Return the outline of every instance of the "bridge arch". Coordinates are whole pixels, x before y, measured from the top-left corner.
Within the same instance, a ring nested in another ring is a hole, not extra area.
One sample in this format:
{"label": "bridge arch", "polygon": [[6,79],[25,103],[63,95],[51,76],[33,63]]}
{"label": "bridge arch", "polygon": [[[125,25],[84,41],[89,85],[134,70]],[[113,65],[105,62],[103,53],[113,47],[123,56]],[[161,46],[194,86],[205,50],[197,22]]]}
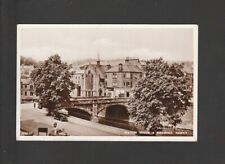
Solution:
{"label": "bridge arch", "polygon": [[116,104],[118,105],[110,105],[106,107],[105,116],[106,120],[107,119],[118,121],[125,121],[125,122],[129,121],[129,113],[127,107],[124,105]]}
{"label": "bridge arch", "polygon": [[79,107],[72,107],[74,108],[69,108],[67,109],[69,113],[69,115],[84,119],[88,120],[92,120],[91,119],[92,114],[91,111],[85,108]]}

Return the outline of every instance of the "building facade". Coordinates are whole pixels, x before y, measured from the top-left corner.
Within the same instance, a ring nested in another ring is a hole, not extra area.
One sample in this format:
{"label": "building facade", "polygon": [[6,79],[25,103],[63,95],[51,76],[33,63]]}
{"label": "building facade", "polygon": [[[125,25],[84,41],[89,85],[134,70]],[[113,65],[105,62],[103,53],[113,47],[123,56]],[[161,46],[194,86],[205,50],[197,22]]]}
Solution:
{"label": "building facade", "polygon": [[106,92],[105,77],[105,71],[111,67],[108,65],[102,65],[100,64],[100,60],[98,60],[96,64],[90,64],[82,66],[78,68],[75,68],[74,72],[75,72],[73,77],[72,79],[76,86],[75,90],[71,92],[73,93],[71,95],[72,97],[76,97],[80,96],[83,97],[102,96],[106,96]]}
{"label": "building facade", "polygon": [[25,78],[21,79],[21,85],[20,83],[21,87],[21,101],[31,101],[35,99],[36,98],[35,93],[34,86],[30,78]]}
{"label": "building facade", "polygon": [[34,66],[32,65],[21,65],[20,68],[20,74],[22,79],[29,78],[30,78],[30,76],[33,70],[34,70]]}
{"label": "building facade", "polygon": [[75,85],[75,89],[71,92],[71,96],[73,97],[77,97],[84,96],[84,83],[85,71],[79,68],[76,68],[74,72],[74,75],[72,77],[72,81],[73,81]]}
{"label": "building facade", "polygon": [[107,66],[103,65],[100,64],[100,60],[98,60],[96,64],[91,64],[84,66],[85,73],[84,80],[85,81],[84,86],[84,96],[90,97],[91,96],[104,96],[106,95],[105,90],[105,71],[107,70]]}
{"label": "building facade", "polygon": [[31,101],[35,99],[36,99],[35,92],[34,84],[33,83],[30,77],[33,70],[34,70],[34,66],[32,65],[21,65],[20,69],[21,81],[20,79],[21,95],[21,101]]}
{"label": "building facade", "polygon": [[75,83],[76,87],[74,91],[72,91],[71,96],[74,97],[80,97],[78,96],[85,97],[99,96],[116,97],[130,97],[131,90],[134,86],[136,83],[138,79],[142,78],[143,75],[142,64],[138,59],[134,59],[126,58],[125,62],[123,64],[121,63],[115,66],[107,65],[101,65],[99,60],[94,64],[90,64],[79,67],[80,68],[75,68],[74,72],[73,81]]}
{"label": "building facade", "polygon": [[132,63],[127,59],[124,64],[121,63],[117,65],[106,71],[106,95],[112,97],[130,97],[131,93],[131,89],[133,88],[136,83],[138,79],[142,78],[143,74],[143,72],[142,70],[135,62],[139,62],[137,59],[134,63],[134,61],[132,61]]}

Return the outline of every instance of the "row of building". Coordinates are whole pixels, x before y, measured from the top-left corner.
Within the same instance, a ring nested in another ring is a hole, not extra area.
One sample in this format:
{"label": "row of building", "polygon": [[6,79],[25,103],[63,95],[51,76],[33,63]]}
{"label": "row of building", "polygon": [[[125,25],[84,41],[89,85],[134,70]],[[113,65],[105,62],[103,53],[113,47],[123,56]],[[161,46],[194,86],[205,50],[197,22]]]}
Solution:
{"label": "row of building", "polygon": [[[138,59],[134,59],[126,58],[126,60],[121,63],[117,65],[113,65],[107,64],[105,65],[100,63],[100,60],[98,60],[93,64],[90,63],[85,65],[73,67],[73,75],[72,80],[75,84],[75,89],[71,93],[71,97],[86,97],[97,96],[120,97],[130,97],[131,88],[134,86],[138,79],[143,76],[143,72],[142,67],[144,63],[140,62]],[[21,101],[27,101],[32,100],[36,98],[34,92],[34,86],[31,80],[30,75],[34,68],[32,65],[26,66],[28,65],[21,65]]]}
{"label": "row of building", "polygon": [[97,96],[120,97],[129,97],[130,95],[131,89],[135,84],[137,80],[143,76],[142,64],[141,63],[138,59],[131,59],[127,58],[123,63],[118,63],[120,64],[112,66],[110,65],[101,65],[100,60],[98,60],[95,64],[91,64],[85,65],[75,69],[75,71],[73,77],[73,82],[75,83],[76,87],[74,91],[72,92],[71,96],[74,97],[80,96],[83,97]]}
{"label": "row of building", "polygon": [[[146,63],[137,59],[127,58],[123,61],[116,65],[105,64],[101,64],[100,60],[98,60],[94,63],[85,64],[81,66],[75,66],[71,69],[74,73],[71,80],[75,83],[75,89],[71,93],[71,97],[89,97],[96,96],[119,97],[130,97],[131,93],[131,90],[135,85],[138,79],[142,78],[144,75],[143,67]],[[21,65],[20,69],[21,77],[21,101],[29,101],[37,98],[35,95],[35,87],[30,77],[31,73],[34,69],[34,65]],[[192,80],[193,72],[193,63],[185,63],[184,71],[188,73],[191,77]],[[193,83],[193,80],[190,81],[190,87]]]}

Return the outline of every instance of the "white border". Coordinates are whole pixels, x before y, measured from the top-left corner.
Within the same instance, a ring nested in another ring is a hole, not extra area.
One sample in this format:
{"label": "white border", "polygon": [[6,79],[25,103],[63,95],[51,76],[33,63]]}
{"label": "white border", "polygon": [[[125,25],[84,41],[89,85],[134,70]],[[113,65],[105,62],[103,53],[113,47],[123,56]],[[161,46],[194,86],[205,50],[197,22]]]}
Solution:
{"label": "white border", "polygon": [[[17,84],[17,93],[16,98],[17,96],[16,119],[16,140],[19,141],[132,141],[136,141],[147,142],[151,141],[153,142],[157,141],[168,142],[197,142],[197,134],[198,126],[197,122],[198,118],[198,103],[197,105],[198,99],[198,25],[191,24],[185,25],[180,24],[174,25],[163,24],[155,25],[140,24],[136,25],[132,24],[73,24],[75,25],[67,24],[18,24],[17,27]],[[64,136],[66,137],[60,136],[20,136],[20,54],[20,44],[21,30],[25,28],[51,28],[55,27],[60,28],[98,28],[96,27],[112,28],[117,28],[173,28],[192,28],[194,37],[193,45],[194,49],[194,57],[193,61],[194,71],[194,75],[193,108],[193,136]]]}

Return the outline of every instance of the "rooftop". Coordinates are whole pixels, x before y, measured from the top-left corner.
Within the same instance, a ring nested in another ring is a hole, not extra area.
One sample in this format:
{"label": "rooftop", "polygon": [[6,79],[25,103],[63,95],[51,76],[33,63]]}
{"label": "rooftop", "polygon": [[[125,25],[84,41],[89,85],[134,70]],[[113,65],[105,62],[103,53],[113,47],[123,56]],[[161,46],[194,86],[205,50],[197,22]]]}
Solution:
{"label": "rooftop", "polygon": [[122,68],[123,66],[122,71],[119,71],[119,66],[114,66],[110,69],[106,71],[107,73],[114,72],[131,72],[142,73],[143,71],[136,65],[123,65]]}
{"label": "rooftop", "polygon": [[21,83],[24,84],[30,84],[31,80],[30,78],[21,78]]}

